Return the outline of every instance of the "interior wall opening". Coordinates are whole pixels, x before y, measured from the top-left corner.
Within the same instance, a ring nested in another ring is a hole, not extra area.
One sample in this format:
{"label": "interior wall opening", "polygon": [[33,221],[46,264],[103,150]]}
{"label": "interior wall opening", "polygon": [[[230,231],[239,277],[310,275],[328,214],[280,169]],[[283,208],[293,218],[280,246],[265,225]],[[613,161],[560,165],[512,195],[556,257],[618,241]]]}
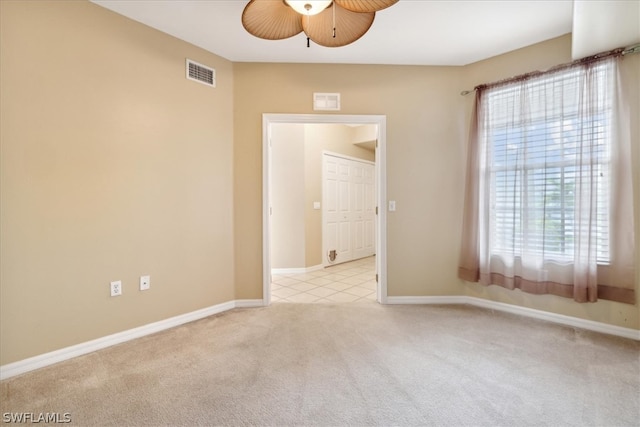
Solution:
{"label": "interior wall opening", "polygon": [[385,116],[346,116],[265,114],[263,118],[264,230],[264,302],[267,306],[271,301],[296,302],[345,302],[370,299],[382,303],[386,302],[386,241],[385,229],[386,217],[382,209],[385,191]]}

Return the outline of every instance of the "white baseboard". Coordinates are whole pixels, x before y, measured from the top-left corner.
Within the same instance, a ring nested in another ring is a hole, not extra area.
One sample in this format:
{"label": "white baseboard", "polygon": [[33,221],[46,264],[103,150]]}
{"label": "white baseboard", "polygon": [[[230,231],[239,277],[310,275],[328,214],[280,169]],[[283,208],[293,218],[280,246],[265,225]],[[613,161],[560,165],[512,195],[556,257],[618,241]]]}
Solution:
{"label": "white baseboard", "polygon": [[452,304],[468,304],[468,299],[464,296],[420,296],[418,297],[414,296],[387,296],[387,304],[394,305],[419,304],[427,304],[436,305],[441,304],[445,305]]}
{"label": "white baseboard", "polygon": [[559,324],[636,340],[640,341],[640,330],[612,325],[544,311],[474,297],[464,296],[426,296],[422,297],[387,297],[387,304],[466,304],[478,307],[500,311],[532,318],[548,321]]}
{"label": "white baseboard", "polygon": [[289,274],[303,274],[315,271],[321,270],[325,267],[322,264],[303,268],[272,268],[272,274],[280,275]]}
{"label": "white baseboard", "polygon": [[223,303],[177,316],[96,339],[36,356],[16,362],[0,366],[0,381],[5,379],[44,367],[128,341],[168,329],[226,311],[236,308],[255,307],[264,306],[264,300],[236,300]]}
{"label": "white baseboard", "polygon": [[235,303],[235,308],[251,308],[262,307],[266,305],[263,299],[247,299],[243,300],[236,300]]}
{"label": "white baseboard", "polygon": [[[265,306],[263,299],[252,299],[250,300],[236,300],[220,304],[107,336],[5,365],[0,366],[0,380],[2,380],[73,358],[115,345],[148,335],[236,308],[249,308]],[[513,305],[479,298],[464,296],[450,296],[394,297],[387,297],[387,304],[428,304],[435,305],[466,304],[483,308],[496,310],[602,333],[613,335],[640,341],[640,330],[622,327]]]}

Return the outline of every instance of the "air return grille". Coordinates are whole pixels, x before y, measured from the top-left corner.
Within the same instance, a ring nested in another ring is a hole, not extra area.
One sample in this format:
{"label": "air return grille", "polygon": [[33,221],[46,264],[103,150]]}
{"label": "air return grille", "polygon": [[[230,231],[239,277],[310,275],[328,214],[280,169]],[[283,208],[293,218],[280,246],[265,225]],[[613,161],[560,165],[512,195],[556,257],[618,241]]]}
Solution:
{"label": "air return grille", "polygon": [[314,110],[335,111],[340,111],[340,93],[313,93],[313,106]]}
{"label": "air return grille", "polygon": [[216,87],[215,76],[215,69],[206,66],[198,63],[187,58],[186,63],[186,75],[187,79],[199,82],[212,87]]}

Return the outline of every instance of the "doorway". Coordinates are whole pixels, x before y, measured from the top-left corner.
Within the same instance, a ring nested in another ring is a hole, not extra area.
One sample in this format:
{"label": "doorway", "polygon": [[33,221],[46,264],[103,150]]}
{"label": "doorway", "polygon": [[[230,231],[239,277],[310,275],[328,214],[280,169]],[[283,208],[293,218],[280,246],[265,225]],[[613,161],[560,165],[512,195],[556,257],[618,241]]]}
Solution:
{"label": "doorway", "polygon": [[294,114],[263,114],[263,299],[265,305],[269,305],[271,301],[272,245],[272,189],[271,189],[273,174],[272,129],[275,124],[333,124],[356,125],[375,125],[377,131],[375,153],[375,200],[378,213],[375,218],[376,274],[378,279],[376,289],[376,300],[380,303],[386,303],[387,294],[386,281],[387,272],[386,263],[386,210],[380,208],[386,205],[386,116],[372,115],[316,115]]}

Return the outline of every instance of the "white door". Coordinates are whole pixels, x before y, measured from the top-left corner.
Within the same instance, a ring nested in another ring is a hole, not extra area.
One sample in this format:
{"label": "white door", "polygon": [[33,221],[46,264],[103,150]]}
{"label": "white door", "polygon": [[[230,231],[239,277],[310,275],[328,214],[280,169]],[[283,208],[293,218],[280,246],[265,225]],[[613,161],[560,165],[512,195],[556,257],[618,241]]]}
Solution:
{"label": "white door", "polygon": [[354,204],[355,208],[354,217],[355,229],[353,258],[356,259],[374,255],[375,253],[375,192],[374,165],[369,163],[353,162],[354,192]]}
{"label": "white door", "polygon": [[324,265],[331,265],[369,256],[375,254],[375,191],[374,164],[338,157],[326,153],[323,157],[323,239]]}
{"label": "white door", "polygon": [[[351,206],[350,168],[347,160],[336,157],[324,155],[324,194],[323,198],[324,214],[324,246],[326,247],[324,265],[328,265],[344,261],[339,261],[353,258],[351,242],[352,223]],[[335,251],[335,254],[329,254],[329,251]]]}

